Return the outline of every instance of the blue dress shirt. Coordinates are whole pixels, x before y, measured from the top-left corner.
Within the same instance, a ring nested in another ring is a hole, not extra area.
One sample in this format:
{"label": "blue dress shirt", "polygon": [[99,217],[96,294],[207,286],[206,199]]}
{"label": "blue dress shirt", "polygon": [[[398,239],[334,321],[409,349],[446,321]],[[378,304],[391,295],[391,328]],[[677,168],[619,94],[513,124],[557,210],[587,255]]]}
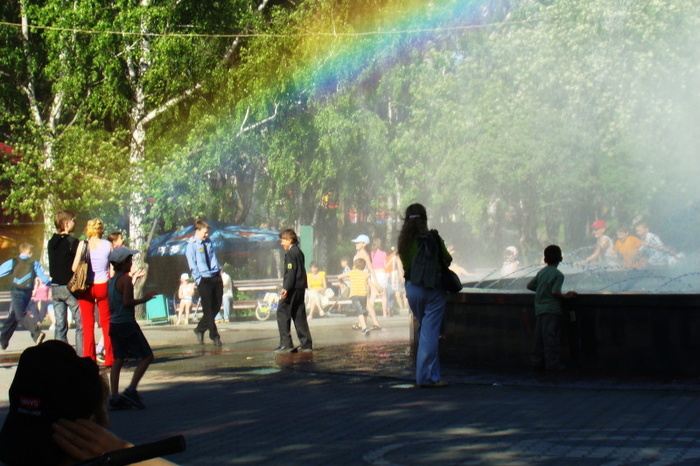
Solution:
{"label": "blue dress shirt", "polygon": [[[203,241],[197,238],[192,238],[187,245],[186,252],[186,256],[192,276],[198,285],[202,277],[212,277],[220,275],[221,269],[211,242],[209,238]],[[205,247],[209,258],[209,265],[207,265],[205,251]]]}

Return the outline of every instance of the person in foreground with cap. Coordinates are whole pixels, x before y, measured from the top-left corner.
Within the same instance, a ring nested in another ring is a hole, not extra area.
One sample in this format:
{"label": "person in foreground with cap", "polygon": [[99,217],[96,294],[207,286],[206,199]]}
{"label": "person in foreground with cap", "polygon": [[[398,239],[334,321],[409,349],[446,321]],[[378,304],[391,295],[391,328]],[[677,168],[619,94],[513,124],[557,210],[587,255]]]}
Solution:
{"label": "person in foreground with cap", "polygon": [[[108,390],[105,380],[100,376],[97,364],[90,357],[78,357],[71,345],[58,340],[50,340],[36,346],[27,348],[21,355],[9,393],[9,411],[0,432],[0,463],[11,466],[24,465],[68,465],[98,457],[106,452],[133,447],[130,443],[116,436],[106,428],[109,420],[105,405]],[[159,458],[139,464],[154,465],[174,464]]]}
{"label": "person in foreground with cap", "polygon": [[[125,247],[120,247],[112,251],[109,255],[109,260],[116,274],[108,281],[108,294],[111,314],[110,325],[110,335],[114,357],[114,361],[110,373],[111,397],[109,401],[110,409],[127,409],[133,407],[144,410],[145,406],[136,389],[139,382],[154,358],[153,353],[135,318],[135,306],[146,302],[153,298],[155,292],[150,292],[140,299],[134,299],[134,290],[131,278],[128,274],[132,266],[132,256],[139,252]],[[119,391],[120,371],[127,356],[139,360],[128,388],[120,396]]]}
{"label": "person in foreground with cap", "polygon": [[598,219],[591,224],[591,229],[596,240],[596,245],[592,254],[582,261],[576,263],[576,265],[584,265],[590,263],[599,263],[603,265],[617,265],[617,254],[613,246],[613,243],[610,237],[605,234],[606,230],[606,223],[604,220]]}

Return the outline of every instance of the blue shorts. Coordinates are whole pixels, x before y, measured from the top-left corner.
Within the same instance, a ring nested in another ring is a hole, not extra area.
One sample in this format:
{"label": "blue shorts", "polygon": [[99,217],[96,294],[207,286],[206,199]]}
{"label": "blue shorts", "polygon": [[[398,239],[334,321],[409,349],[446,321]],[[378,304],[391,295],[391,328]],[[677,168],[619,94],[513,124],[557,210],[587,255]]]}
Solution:
{"label": "blue shorts", "polygon": [[139,326],[137,322],[129,322],[125,323],[110,323],[110,330],[109,332],[112,344],[114,357],[116,359],[128,359],[126,358],[141,359],[153,355],[152,350]]}

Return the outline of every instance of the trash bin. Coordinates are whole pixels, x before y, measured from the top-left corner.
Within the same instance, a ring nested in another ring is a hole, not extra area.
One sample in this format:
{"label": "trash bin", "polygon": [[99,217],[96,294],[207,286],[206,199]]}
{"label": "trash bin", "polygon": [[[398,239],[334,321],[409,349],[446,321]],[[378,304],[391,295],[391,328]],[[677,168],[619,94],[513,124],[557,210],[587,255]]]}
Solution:
{"label": "trash bin", "polygon": [[146,310],[147,318],[151,324],[165,323],[169,323],[169,311],[167,298],[163,295],[157,295],[146,303]]}

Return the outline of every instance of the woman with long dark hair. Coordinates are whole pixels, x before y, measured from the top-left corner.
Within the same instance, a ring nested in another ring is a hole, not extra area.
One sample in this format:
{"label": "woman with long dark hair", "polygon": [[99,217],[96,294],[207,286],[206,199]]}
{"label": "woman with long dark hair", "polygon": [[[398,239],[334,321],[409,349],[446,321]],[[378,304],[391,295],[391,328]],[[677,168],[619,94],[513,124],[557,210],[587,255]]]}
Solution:
{"label": "woman with long dark hair", "polygon": [[453,261],[443,241],[439,236],[436,230],[429,230],[427,222],[427,213],[424,206],[416,203],[407,207],[404,219],[404,223],[398,238],[398,252],[404,269],[405,285],[409,306],[418,324],[418,346],[416,358],[416,384],[420,387],[443,387],[447,385],[441,378],[438,348],[440,329],[446,306],[446,291],[440,286],[440,280],[435,280],[438,284],[433,288],[420,286],[411,282],[411,266],[421,244],[426,241],[435,241],[439,246],[436,253],[441,254],[443,261],[448,265]]}

